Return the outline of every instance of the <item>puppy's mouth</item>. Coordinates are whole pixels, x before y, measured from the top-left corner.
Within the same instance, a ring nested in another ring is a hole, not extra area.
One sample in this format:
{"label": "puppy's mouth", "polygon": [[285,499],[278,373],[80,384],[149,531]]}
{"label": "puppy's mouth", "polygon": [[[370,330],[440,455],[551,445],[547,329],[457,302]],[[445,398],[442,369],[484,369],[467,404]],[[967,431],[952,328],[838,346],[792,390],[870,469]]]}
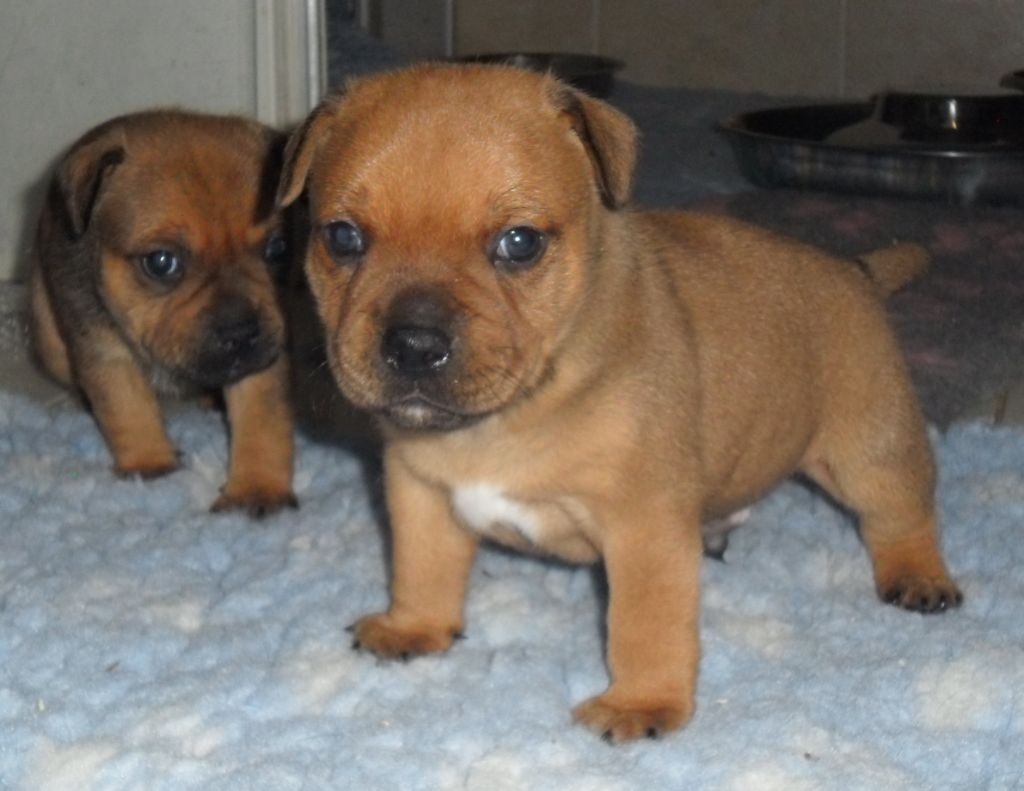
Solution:
{"label": "puppy's mouth", "polygon": [[235,350],[229,353],[221,351],[200,355],[186,375],[202,387],[210,389],[220,389],[237,383],[245,378],[268,368],[277,360],[281,352],[281,345],[265,340],[243,351]]}
{"label": "puppy's mouth", "polygon": [[415,393],[389,403],[376,411],[386,420],[396,427],[409,430],[449,431],[471,425],[487,415],[461,412],[439,403],[419,393]]}
{"label": "puppy's mouth", "polygon": [[248,377],[266,369],[276,361],[283,351],[283,339],[271,323],[254,306],[244,299],[230,297],[223,300],[217,311],[208,320],[198,345],[193,352],[190,367],[193,380],[205,388],[217,389],[231,386]]}

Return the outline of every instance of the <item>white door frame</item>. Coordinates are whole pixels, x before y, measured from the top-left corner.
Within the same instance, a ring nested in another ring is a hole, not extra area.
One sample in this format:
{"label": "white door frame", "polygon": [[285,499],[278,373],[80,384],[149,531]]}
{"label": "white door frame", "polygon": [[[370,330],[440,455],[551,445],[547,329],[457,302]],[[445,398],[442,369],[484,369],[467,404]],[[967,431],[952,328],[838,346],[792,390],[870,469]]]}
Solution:
{"label": "white door frame", "polygon": [[321,99],[326,89],[326,48],[324,0],[253,0],[255,19],[255,109],[257,118],[267,124],[283,127],[298,123]]}

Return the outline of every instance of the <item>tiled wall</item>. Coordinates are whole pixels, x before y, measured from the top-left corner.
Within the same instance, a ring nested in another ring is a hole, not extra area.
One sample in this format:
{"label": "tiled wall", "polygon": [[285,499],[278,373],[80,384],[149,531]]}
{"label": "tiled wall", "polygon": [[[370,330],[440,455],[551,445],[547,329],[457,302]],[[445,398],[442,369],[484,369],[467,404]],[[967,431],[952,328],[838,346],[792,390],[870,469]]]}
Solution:
{"label": "tiled wall", "polygon": [[648,84],[729,89],[791,95],[862,97],[884,87],[955,87],[976,90],[994,89],[1002,73],[1024,68],[1024,0],[455,0],[454,45],[456,53],[559,50],[608,54],[628,62],[623,78]]}

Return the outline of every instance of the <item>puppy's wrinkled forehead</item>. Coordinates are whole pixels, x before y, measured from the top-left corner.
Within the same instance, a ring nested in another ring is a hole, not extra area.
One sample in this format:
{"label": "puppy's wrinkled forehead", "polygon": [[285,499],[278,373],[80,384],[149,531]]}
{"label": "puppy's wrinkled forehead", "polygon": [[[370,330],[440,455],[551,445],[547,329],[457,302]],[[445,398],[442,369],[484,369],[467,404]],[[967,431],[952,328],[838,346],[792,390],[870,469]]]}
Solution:
{"label": "puppy's wrinkled forehead", "polygon": [[116,187],[105,200],[101,213],[117,220],[110,223],[113,242],[126,248],[175,242],[186,248],[230,251],[234,246],[255,244],[266,232],[264,226],[272,221],[273,201],[268,199],[262,163],[268,156],[266,143],[255,135],[236,135],[233,139],[215,135],[216,130],[190,129],[179,139],[168,141],[154,140],[143,131],[127,136],[125,161],[109,178]]}
{"label": "puppy's wrinkled forehead", "polygon": [[517,206],[542,213],[556,206],[569,213],[599,198],[605,209],[619,209],[628,202],[636,154],[636,130],[629,118],[607,104],[579,92],[552,77],[509,67],[476,65],[430,64],[354,81],[344,93],[327,97],[289,138],[276,199],[279,207],[291,204],[307,190],[316,223],[365,207],[374,207],[377,220],[397,217],[446,216],[450,228],[465,214],[467,226],[481,224],[477,213],[486,205],[515,215]]}
{"label": "puppy's wrinkled forehead", "polygon": [[483,70],[452,81],[444,71],[424,73],[413,79],[384,79],[356,85],[337,108],[337,124],[323,144],[311,185],[314,202],[321,210],[369,211],[378,223],[413,221],[429,216],[463,217],[470,226],[481,220],[476,211],[503,214],[550,212],[565,205],[567,196],[592,194],[593,188],[586,153],[564,115],[551,101],[544,76],[499,70]]}

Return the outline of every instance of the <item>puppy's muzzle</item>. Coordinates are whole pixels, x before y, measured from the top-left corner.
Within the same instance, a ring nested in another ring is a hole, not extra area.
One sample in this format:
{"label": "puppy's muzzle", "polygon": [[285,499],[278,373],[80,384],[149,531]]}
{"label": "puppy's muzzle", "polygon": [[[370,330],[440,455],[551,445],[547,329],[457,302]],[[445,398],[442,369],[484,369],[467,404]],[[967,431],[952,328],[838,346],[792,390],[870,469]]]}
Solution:
{"label": "puppy's muzzle", "polygon": [[398,374],[408,377],[420,377],[439,373],[448,363],[451,357],[452,341],[447,332],[435,327],[427,327],[403,325],[389,327],[383,336],[381,353],[386,364]]}
{"label": "puppy's muzzle", "polygon": [[381,410],[393,423],[410,428],[452,429],[476,418],[461,405],[456,383],[461,364],[457,340],[457,314],[444,290],[434,288],[417,288],[400,293],[391,303],[380,328],[378,355],[383,387]]}
{"label": "puppy's muzzle", "polygon": [[246,355],[253,349],[260,337],[261,329],[258,319],[254,313],[214,326],[213,331],[213,344],[217,351],[229,358],[240,355]]}
{"label": "puppy's muzzle", "polygon": [[257,307],[240,298],[229,298],[221,304],[218,311],[209,318],[202,342],[191,366],[191,378],[203,386],[216,388],[230,385],[270,365],[280,353],[281,345],[274,332],[266,326]]}
{"label": "puppy's muzzle", "polygon": [[427,377],[435,377],[445,372],[453,356],[452,314],[443,295],[432,290],[412,290],[401,294],[392,302],[381,337],[380,356],[389,370],[407,380],[416,380]]}

